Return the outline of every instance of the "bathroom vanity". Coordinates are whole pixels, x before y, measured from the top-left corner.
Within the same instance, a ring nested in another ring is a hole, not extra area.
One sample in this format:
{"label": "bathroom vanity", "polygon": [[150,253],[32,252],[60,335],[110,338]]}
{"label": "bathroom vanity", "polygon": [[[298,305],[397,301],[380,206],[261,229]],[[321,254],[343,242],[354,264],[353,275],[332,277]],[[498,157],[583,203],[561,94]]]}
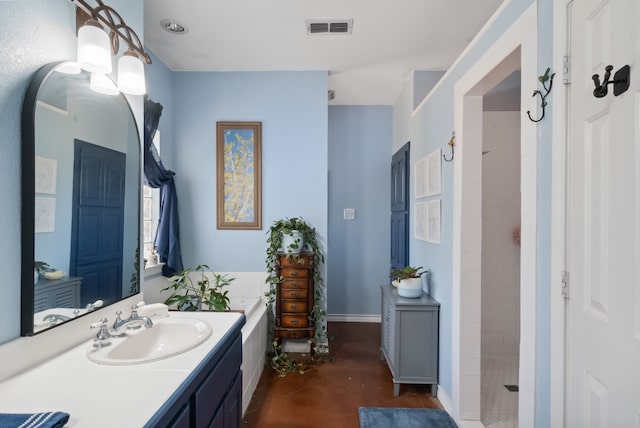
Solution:
{"label": "bathroom vanity", "polygon": [[213,330],[211,336],[197,347],[172,357],[147,363],[124,365],[105,365],[92,362],[87,356],[92,344],[87,341],[44,363],[0,383],[0,413],[32,413],[51,410],[67,412],[71,415],[67,427],[221,427],[235,428],[242,426],[242,374],[240,368],[242,357],[241,329],[245,322],[245,316],[238,313],[171,312],[170,317],[196,318],[209,324]]}

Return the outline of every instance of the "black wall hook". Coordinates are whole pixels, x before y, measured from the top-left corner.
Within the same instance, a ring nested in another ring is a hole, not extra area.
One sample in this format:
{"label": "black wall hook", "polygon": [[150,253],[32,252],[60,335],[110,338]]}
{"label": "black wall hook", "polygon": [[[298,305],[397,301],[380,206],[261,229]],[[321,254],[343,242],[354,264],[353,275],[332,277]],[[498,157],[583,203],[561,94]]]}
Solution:
{"label": "black wall hook", "polygon": [[597,98],[604,98],[608,93],[608,85],[613,84],[614,86],[614,96],[617,96],[627,91],[630,85],[630,66],[626,65],[619,69],[614,75],[613,80],[609,80],[614,67],[611,65],[606,65],[605,70],[604,79],[601,84],[600,77],[598,74],[594,74],[592,78],[595,87],[592,94]]}
{"label": "black wall hook", "polygon": [[[545,74],[537,78],[542,83],[544,90],[544,94],[539,90],[534,90],[532,96],[534,98],[537,94],[540,98],[541,103],[542,115],[537,119],[533,119],[529,111],[527,111],[527,115],[532,122],[540,122],[544,118],[546,105],[547,105],[546,98],[550,93],[552,88],[553,80],[555,73],[550,74],[550,68],[547,68]],[[548,87],[546,86],[548,81]]]}
{"label": "black wall hook", "polygon": [[447,162],[451,162],[454,158],[455,135],[455,132],[452,132],[452,136],[448,143],[447,143],[451,148],[451,156],[448,160],[445,154],[442,155],[444,160]]}

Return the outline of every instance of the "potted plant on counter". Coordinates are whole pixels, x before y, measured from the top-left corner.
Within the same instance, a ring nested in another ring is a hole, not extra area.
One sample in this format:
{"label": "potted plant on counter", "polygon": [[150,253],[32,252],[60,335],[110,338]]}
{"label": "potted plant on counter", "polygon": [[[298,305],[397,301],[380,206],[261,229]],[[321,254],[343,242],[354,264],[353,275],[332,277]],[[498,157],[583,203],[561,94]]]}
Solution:
{"label": "potted plant on counter", "polygon": [[422,296],[422,275],[428,272],[428,270],[420,270],[424,267],[417,267],[408,266],[396,269],[391,272],[390,275],[393,285],[397,286],[399,296],[410,298],[417,298]]}
{"label": "potted plant on counter", "polygon": [[174,305],[181,311],[200,311],[204,309],[211,311],[225,311],[229,309],[229,303],[228,290],[223,290],[236,278],[229,278],[228,275],[221,275],[211,271],[208,266],[203,264],[192,268],[185,269],[180,273],[169,278],[170,284],[161,291],[173,290],[172,294],[166,299],[164,303],[169,306]]}

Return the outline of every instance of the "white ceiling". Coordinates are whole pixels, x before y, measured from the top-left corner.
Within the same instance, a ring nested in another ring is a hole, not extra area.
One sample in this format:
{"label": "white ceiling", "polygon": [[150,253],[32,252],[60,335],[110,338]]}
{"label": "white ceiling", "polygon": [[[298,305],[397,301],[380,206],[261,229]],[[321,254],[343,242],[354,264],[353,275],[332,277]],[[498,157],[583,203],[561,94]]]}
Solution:
{"label": "white ceiling", "polygon": [[[412,70],[446,70],[454,61],[504,0],[204,0],[144,0],[145,45],[173,71],[248,71],[329,70],[329,88],[336,90],[336,97],[330,104],[355,105],[390,105],[395,102]],[[307,35],[305,23],[306,19],[354,19],[352,35]],[[159,22],[168,18],[175,19],[188,27],[188,33],[174,36],[162,29]]]}

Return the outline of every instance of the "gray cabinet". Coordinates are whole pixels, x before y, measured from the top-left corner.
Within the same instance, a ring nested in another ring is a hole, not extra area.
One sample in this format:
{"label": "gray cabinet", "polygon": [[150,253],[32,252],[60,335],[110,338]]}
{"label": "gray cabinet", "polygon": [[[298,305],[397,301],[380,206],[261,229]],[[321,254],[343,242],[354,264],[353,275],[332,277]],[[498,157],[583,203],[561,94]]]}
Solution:
{"label": "gray cabinet", "polygon": [[35,286],[34,291],[34,312],[38,312],[52,308],[80,308],[80,295],[81,277],[70,277],[54,280],[48,280],[41,277]]}
{"label": "gray cabinet", "polygon": [[398,296],[396,288],[390,285],[382,285],[381,290],[382,298],[381,357],[386,360],[393,376],[394,390],[394,395],[399,395],[399,384],[403,383],[412,384],[430,384],[432,395],[437,396],[438,370],[438,361],[439,303],[429,295],[424,294],[419,298],[406,298]]}

